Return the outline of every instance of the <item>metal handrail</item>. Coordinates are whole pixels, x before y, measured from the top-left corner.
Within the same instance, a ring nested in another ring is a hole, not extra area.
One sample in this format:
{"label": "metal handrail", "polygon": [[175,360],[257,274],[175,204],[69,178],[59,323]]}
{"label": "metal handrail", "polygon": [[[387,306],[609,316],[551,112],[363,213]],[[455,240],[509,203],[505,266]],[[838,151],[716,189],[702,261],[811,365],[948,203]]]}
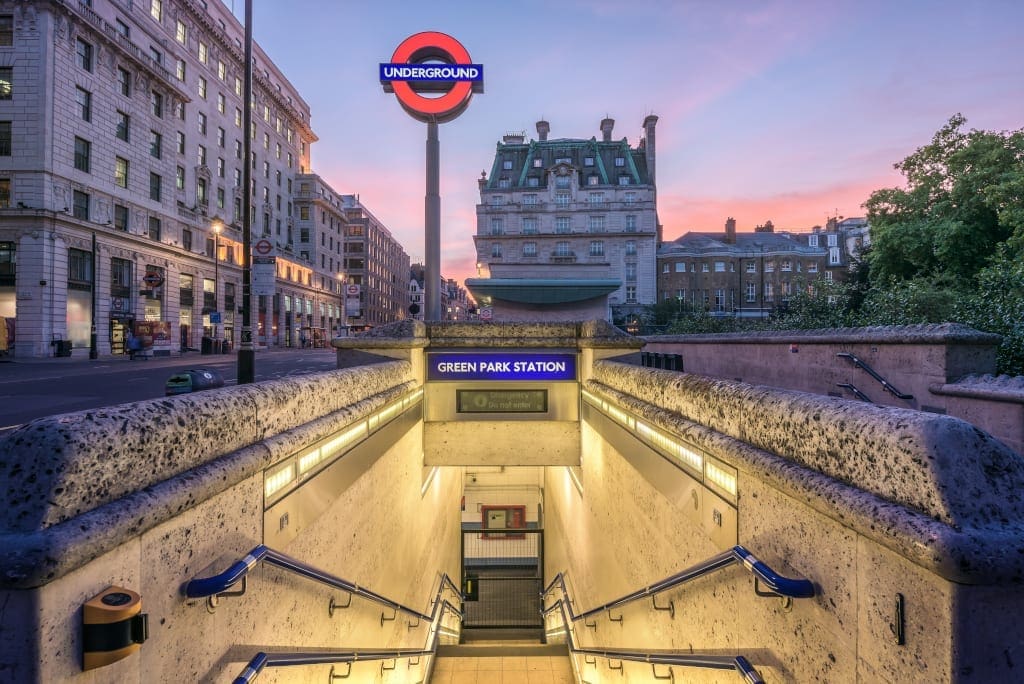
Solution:
{"label": "metal handrail", "polygon": [[[755,576],[755,582],[763,582],[768,588],[767,594],[791,598],[807,598],[815,596],[815,588],[811,580],[788,578],[780,575],[742,546],[737,545],[730,549],[646,587],[589,610],[576,614],[570,601],[568,608],[574,622],[591,616],[664,591],[720,570],[738,562]],[[542,593],[542,597],[546,596],[556,584],[560,584],[563,594],[567,594],[563,572],[559,572]]]}
{"label": "metal handrail", "polygon": [[[463,612],[441,596],[446,587],[461,599],[461,592],[448,575],[443,573],[429,615],[410,608],[370,590],[319,569],[261,544],[255,547],[245,556],[217,575],[204,578],[193,578],[182,587],[187,598],[201,598],[225,595],[232,586],[245,579],[250,571],[262,562],[281,568],[328,586],[339,589],[431,623],[442,618],[445,610],[461,618]],[[399,658],[412,658],[435,653],[440,629],[434,629],[429,648],[417,649],[297,652],[283,653],[257,653],[238,677],[234,680],[234,684],[247,684],[255,679],[265,667],[345,663],[368,660],[387,660]]]}
{"label": "metal handrail", "polygon": [[[351,672],[351,663],[377,660],[382,661],[403,658],[418,658],[422,656],[432,656],[436,654],[440,632],[439,628],[434,630],[428,647],[408,650],[404,649],[386,650],[369,649],[349,651],[283,652],[268,653],[260,652],[253,657],[239,675],[233,680],[233,684],[251,684],[266,667],[274,667],[334,664],[347,663]],[[462,612],[446,600],[439,600],[434,605],[441,604],[441,612],[438,616],[439,622],[446,610],[462,617]],[[335,678],[347,678],[348,674],[334,676],[332,668],[332,675],[329,681],[333,682]]]}
{"label": "metal handrail", "polygon": [[873,403],[869,397],[855,386],[850,383],[837,383],[837,386],[842,388],[847,389],[853,393],[856,397],[862,401],[869,403]]}
{"label": "metal handrail", "polygon": [[608,650],[577,647],[566,614],[567,607],[571,613],[571,602],[563,597],[545,611],[545,615],[559,608],[562,618],[568,648],[571,654],[578,654],[614,660],[650,663],[652,667],[662,665],[737,671],[748,684],[764,684],[764,680],[747,658],[741,655],[731,656],[673,652],[647,652],[634,649]]}
{"label": "metal handrail", "polygon": [[[244,557],[219,574],[205,578],[194,578],[184,585],[184,592],[187,598],[213,597],[224,593],[232,586],[242,580],[258,563],[262,562],[285,569],[307,578],[350,593],[424,620],[432,621],[437,608],[436,599],[432,613],[428,615],[403,605],[368,589],[323,571],[287,555],[260,544]],[[461,592],[447,574],[443,574],[438,592],[438,596],[446,585],[456,594],[461,597]]]}
{"label": "metal handrail", "polygon": [[914,399],[913,395],[902,393],[898,390],[873,369],[872,367],[852,353],[846,352],[838,352],[837,357],[849,359],[856,368],[864,369],[868,374],[882,385],[883,389],[900,399],[907,400]]}

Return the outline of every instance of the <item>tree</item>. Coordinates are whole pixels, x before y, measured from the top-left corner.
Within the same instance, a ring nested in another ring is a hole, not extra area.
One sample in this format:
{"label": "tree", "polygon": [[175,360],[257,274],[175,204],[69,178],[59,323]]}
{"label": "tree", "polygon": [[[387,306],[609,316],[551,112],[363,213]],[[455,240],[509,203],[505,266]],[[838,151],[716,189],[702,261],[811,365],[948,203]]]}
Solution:
{"label": "tree", "polygon": [[1017,234],[1024,243],[1024,130],[1010,132],[962,131],[967,119],[957,113],[935,135],[930,144],[920,148],[895,166],[906,178],[908,187],[882,189],[873,193],[865,204],[872,229],[872,248],[868,256],[872,282],[876,284],[943,274],[965,285],[989,263],[998,245]]}

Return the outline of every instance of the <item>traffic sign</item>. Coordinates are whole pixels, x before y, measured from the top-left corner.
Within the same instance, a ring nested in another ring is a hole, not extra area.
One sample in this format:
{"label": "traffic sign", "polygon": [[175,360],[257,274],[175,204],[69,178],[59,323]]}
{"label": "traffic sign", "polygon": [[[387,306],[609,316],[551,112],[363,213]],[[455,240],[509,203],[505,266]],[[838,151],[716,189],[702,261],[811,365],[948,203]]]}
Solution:
{"label": "traffic sign", "polygon": [[259,239],[254,245],[254,250],[256,254],[263,255],[269,255],[273,250],[273,244],[269,240],[265,239]]}

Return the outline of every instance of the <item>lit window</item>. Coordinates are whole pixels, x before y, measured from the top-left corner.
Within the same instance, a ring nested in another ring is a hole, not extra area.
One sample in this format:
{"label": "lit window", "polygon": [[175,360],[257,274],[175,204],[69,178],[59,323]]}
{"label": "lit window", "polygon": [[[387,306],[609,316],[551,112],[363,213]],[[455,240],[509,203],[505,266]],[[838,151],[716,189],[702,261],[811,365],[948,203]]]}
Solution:
{"label": "lit window", "polygon": [[222,61],[218,61],[218,78],[223,81],[226,77],[226,64]]}
{"label": "lit window", "polygon": [[203,99],[207,99],[207,80],[203,77],[199,77],[198,82],[198,92],[199,96]]}
{"label": "lit window", "polygon": [[206,64],[208,63],[208,47],[204,42],[199,42],[198,47],[198,58],[201,63]]}
{"label": "lit window", "polygon": [[180,20],[176,20],[176,41],[183,45],[187,43],[187,28],[185,24]]}
{"label": "lit window", "polygon": [[184,59],[176,59],[176,68],[175,72],[178,80],[184,82],[186,75],[186,65]]}
{"label": "lit window", "polygon": [[0,67],[0,100],[8,100],[12,99],[13,85],[13,67]]}
{"label": "lit window", "polygon": [[128,175],[129,161],[120,157],[115,157],[115,170],[114,179],[116,185],[122,188],[127,188],[128,184]]}
{"label": "lit window", "polygon": [[162,20],[163,6],[163,0],[151,0],[150,5],[150,11],[152,18],[159,22],[163,21]]}

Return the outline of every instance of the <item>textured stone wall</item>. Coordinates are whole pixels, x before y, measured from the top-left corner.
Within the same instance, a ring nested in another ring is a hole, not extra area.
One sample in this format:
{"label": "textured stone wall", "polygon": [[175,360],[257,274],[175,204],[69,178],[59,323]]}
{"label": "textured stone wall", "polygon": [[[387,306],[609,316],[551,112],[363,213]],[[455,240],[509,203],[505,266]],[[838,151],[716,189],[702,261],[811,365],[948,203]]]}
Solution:
{"label": "textured stone wall", "polygon": [[[839,681],[1007,681],[1024,650],[1014,618],[1024,606],[1024,509],[1019,492],[1024,490],[1024,464],[1010,450],[967,423],[947,417],[632,366],[612,361],[597,361],[587,390],[608,398],[738,470],[738,541],[782,574],[811,578],[818,592],[815,598],[795,601],[792,607],[754,595],[752,577],[738,566],[658,596],[659,606],[674,601],[675,615],[653,610],[648,600],[624,607],[622,624],[598,616],[595,629],[576,628],[576,636],[594,648],[680,649],[748,656],[770,682]],[[688,502],[669,500],[632,464],[630,453],[616,450],[583,424],[582,495],[561,467],[546,470],[546,577],[568,570],[579,612],[651,584],[720,551],[683,509]],[[905,604],[906,643],[897,645],[892,631],[898,594]],[[623,679],[628,682],[650,681],[650,666],[626,663]],[[676,668],[675,677],[697,682],[723,681],[721,676]]]}

